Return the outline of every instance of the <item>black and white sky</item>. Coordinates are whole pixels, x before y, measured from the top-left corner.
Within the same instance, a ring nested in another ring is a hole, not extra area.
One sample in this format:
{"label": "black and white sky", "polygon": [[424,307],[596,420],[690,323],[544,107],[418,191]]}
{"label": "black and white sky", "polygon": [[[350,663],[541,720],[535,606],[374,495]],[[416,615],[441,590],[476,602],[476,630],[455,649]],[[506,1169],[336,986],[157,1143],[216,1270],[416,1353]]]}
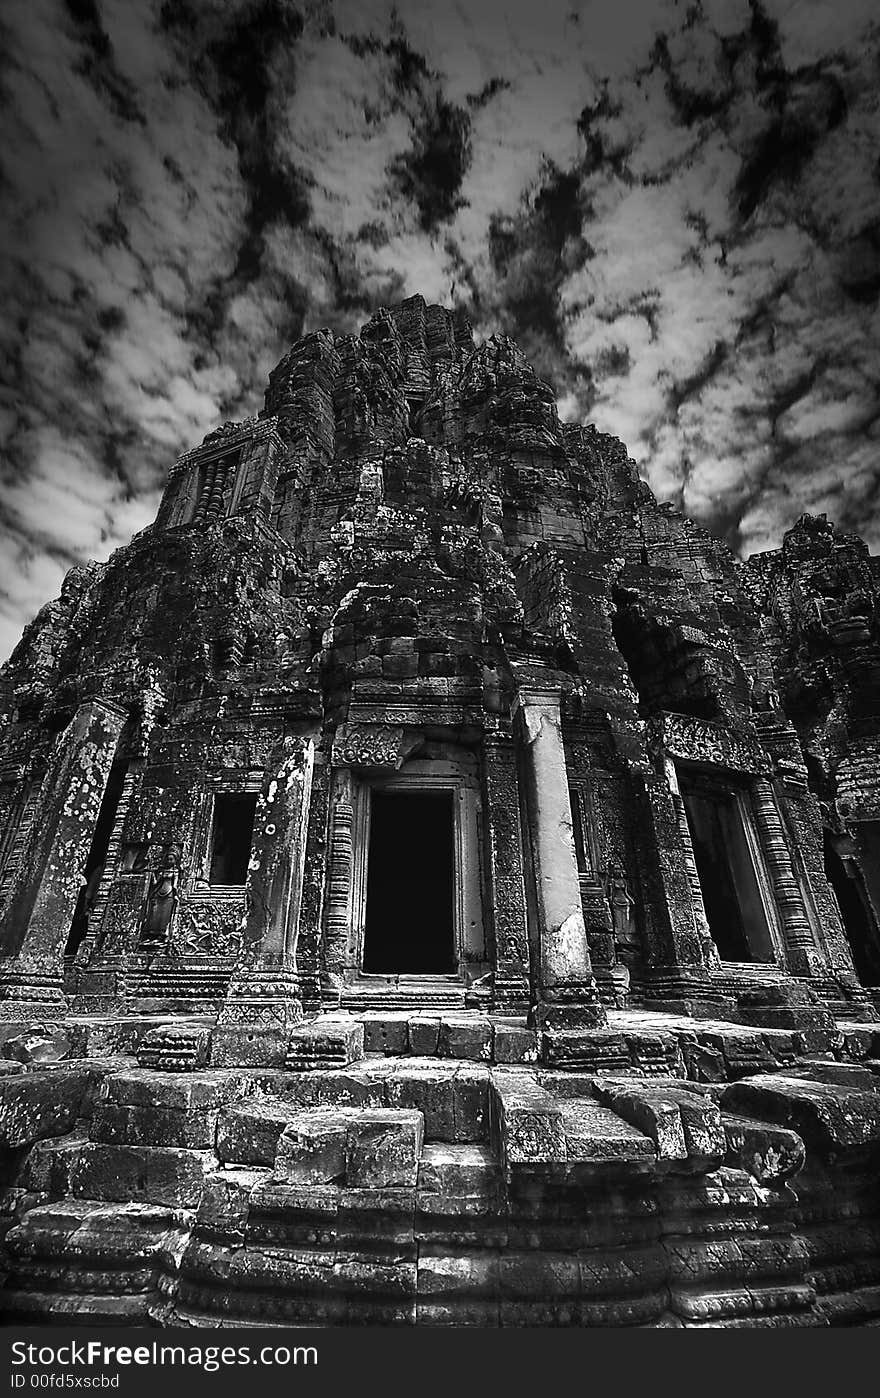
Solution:
{"label": "black and white sky", "polygon": [[557,391],[562,416],[621,435],[651,486],[746,553],[773,547],[802,510],[821,511],[880,545],[880,11],[873,0],[219,0],[9,0],[0,19],[0,285],[0,659],[75,562],[107,556],[152,519],[167,467],[220,421],[257,411],[268,371],[297,336],[320,325],[351,331],[377,306],[413,293],[468,310],[478,336],[510,332]]}

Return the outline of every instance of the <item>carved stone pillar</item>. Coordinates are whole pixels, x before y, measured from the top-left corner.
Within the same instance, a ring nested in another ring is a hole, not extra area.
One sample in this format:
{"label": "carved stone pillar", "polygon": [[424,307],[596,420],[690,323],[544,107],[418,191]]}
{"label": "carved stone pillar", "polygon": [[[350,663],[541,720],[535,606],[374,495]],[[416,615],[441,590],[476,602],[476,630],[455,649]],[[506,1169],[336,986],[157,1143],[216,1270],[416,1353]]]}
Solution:
{"label": "carved stone pillar", "polygon": [[529,947],[516,765],[512,734],[507,724],[499,721],[485,733],[483,778],[486,837],[486,878],[489,908],[494,937],[493,1011],[504,1015],[524,1015],[529,1009]]}
{"label": "carved stone pillar", "polygon": [[804,901],[795,872],[772,781],[765,777],[757,777],[753,783],[752,794],[755,823],[768,871],[784,935],[789,968],[795,975],[810,976],[822,970],[821,956],[816,946]]}
{"label": "carved stone pillar", "polygon": [[67,1003],[63,991],[63,955],[113,757],[125,719],[124,712],[100,699],[82,705],[55,744],[37,803],[37,815],[30,830],[0,924],[0,1018],[8,1020],[28,1016],[64,1012]]}
{"label": "carved stone pillar", "polygon": [[354,783],[351,770],[348,766],[335,768],[331,778],[328,875],[324,917],[323,975],[331,988],[341,988],[349,961],[352,930],[352,900],[354,869]]}
{"label": "carved stone pillar", "polygon": [[305,856],[304,880],[301,904],[299,937],[297,945],[297,967],[300,978],[303,1006],[306,1011],[319,1010],[321,1006],[320,944],[326,889],[330,768],[323,755],[316,753],[313,774]]}
{"label": "carved stone pillar", "polygon": [[315,743],[299,739],[269,778],[258,803],[255,820],[253,850],[248,870],[242,957],[234,972],[212,1038],[212,1063],[221,1066],[284,1066],[291,1029],[303,1018],[296,956]]}
{"label": "carved stone pillar", "polygon": [[515,705],[521,716],[527,775],[527,799],[532,849],[540,945],[537,996],[532,1016],[535,1023],[553,1028],[582,1027],[606,1022],[592,970],[583,915],[561,725],[560,694],[556,690],[521,687]]}

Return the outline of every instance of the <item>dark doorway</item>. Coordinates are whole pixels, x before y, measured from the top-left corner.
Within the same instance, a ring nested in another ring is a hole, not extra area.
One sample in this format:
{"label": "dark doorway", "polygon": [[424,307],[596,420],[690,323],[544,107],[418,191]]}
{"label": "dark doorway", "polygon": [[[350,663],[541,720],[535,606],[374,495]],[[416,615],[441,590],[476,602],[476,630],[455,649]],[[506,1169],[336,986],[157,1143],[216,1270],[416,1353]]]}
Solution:
{"label": "dark doorway", "polygon": [[83,873],[84,883],[79,893],[65,948],[65,955],[74,956],[88,934],[89,916],[95,904],[114,827],[117,810],[122,793],[128,763],[120,759],[112,764],[99,811],[87,860]]}
{"label": "dark doorway", "polygon": [[826,829],[824,835],[825,872],[836,898],[858,978],[863,986],[880,986],[880,931],[873,913],[861,869],[855,858],[857,846],[847,837],[836,836]]}
{"label": "dark doorway", "polygon": [[217,793],[214,799],[210,877],[210,884],[239,886],[245,884],[251,850],[257,797],[255,793]]}
{"label": "dark doorway", "polygon": [[373,792],[371,802],[365,939],[363,969],[369,973],[400,974],[450,974],[456,970],[453,915],[454,877],[452,792]]}
{"label": "dark doorway", "polygon": [[723,961],[773,961],[772,943],[736,792],[721,785],[702,783],[685,778],[680,782],[709,929]]}

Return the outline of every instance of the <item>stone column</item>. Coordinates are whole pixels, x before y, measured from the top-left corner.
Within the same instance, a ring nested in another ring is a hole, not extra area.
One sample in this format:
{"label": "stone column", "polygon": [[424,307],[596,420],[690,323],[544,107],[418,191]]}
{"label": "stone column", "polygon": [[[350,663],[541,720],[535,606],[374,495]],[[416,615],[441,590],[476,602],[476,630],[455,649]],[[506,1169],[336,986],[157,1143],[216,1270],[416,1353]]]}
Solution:
{"label": "stone column", "polygon": [[519,689],[515,708],[520,712],[526,763],[528,808],[540,943],[537,1002],[531,1011],[534,1023],[552,1028],[575,1028],[602,1024],[606,1020],[592,971],[582,908],[562,733],[559,690],[524,687]]}
{"label": "stone column", "polygon": [[331,780],[329,854],[325,914],[322,976],[331,988],[340,990],[351,956],[353,882],[354,878],[354,785],[351,769],[347,766],[333,768]]}
{"label": "stone column", "polygon": [[0,1020],[66,1012],[66,1001],[63,991],[63,956],[107,780],[125,718],[123,711],[101,699],[82,704],[54,746],[37,804],[37,815],[31,827],[0,924]]}
{"label": "stone column", "polygon": [[305,856],[304,882],[301,903],[299,936],[297,946],[297,967],[300,978],[303,1005],[306,1012],[321,1010],[320,945],[326,887],[330,766],[322,754],[316,753],[313,774]]}
{"label": "stone column", "polygon": [[497,726],[487,728],[484,740],[483,784],[486,832],[486,878],[490,918],[494,934],[493,1011],[503,1015],[525,1015],[529,1007],[529,947],[517,776],[512,734],[507,724],[498,719]]}
{"label": "stone column", "polygon": [[822,971],[822,957],[816,945],[785,833],[772,781],[765,777],[758,777],[752,785],[752,798],[756,825],[784,935],[789,968],[794,975],[809,976]]}
{"label": "stone column", "polygon": [[315,743],[297,738],[269,779],[257,804],[253,850],[248,870],[242,957],[234,972],[212,1036],[212,1063],[218,1066],[284,1066],[291,1031],[303,1016],[296,964],[296,954]]}

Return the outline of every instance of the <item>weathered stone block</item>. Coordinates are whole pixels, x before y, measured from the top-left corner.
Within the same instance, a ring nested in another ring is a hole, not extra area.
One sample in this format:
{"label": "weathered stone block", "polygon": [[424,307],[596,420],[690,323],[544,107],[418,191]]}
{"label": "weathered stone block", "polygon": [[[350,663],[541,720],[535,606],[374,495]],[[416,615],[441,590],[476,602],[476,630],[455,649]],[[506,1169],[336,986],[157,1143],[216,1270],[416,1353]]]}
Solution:
{"label": "weathered stone block", "polygon": [[104,1097],[107,1103],[131,1107],[186,1111],[191,1109],[212,1110],[239,1098],[249,1089],[248,1079],[242,1074],[215,1071],[182,1074],[163,1072],[139,1068],[113,1074],[105,1080]]}
{"label": "weathered stone block", "polygon": [[728,1076],[727,1067],[722,1051],[707,1045],[688,1041],[683,1044],[683,1056],[688,1076],[698,1082],[711,1083],[727,1082]]}
{"label": "weathered stone block", "polygon": [[678,1103],[667,1095],[653,1090],[650,1085],[631,1080],[597,1079],[596,1092],[599,1100],[646,1135],[655,1145],[658,1159],[665,1161],[685,1161],[689,1157],[684,1128]]}
{"label": "weathered stone block", "polygon": [[567,1157],[564,1123],[560,1104],[552,1095],[540,1087],[534,1079],[512,1071],[496,1070],[492,1076],[493,1111],[500,1151],[505,1167],[550,1165],[564,1162]]}
{"label": "weathered stone block", "polygon": [[344,1017],[324,1016],[297,1027],[290,1035],[285,1065],[289,1071],[302,1071],[333,1066],[346,1066],[363,1058],[364,1052],[364,1026],[360,1021]]}
{"label": "weathered stone block", "polygon": [[90,1072],[60,1068],[54,1071],[34,1071],[0,1077],[0,1148],[14,1149],[44,1138],[63,1134],[71,1130],[79,1114],[90,1085]]}
{"label": "weathered stone block", "polygon": [[453,1130],[450,1139],[458,1143],[477,1142],[487,1139],[489,1130],[489,1075],[486,1069],[466,1062],[459,1066],[452,1083]]}
{"label": "weathered stone block", "polygon": [[499,1162],[485,1146],[434,1143],[423,1145],[418,1174],[418,1188],[427,1194],[482,1197],[497,1189],[499,1174]]}
{"label": "weathered stone block", "polygon": [[204,1068],[208,1064],[211,1036],[207,1026],[169,1025],[154,1028],[147,1033],[138,1045],[137,1060],[140,1067],[172,1072],[189,1072]]}
{"label": "weathered stone block", "polygon": [[425,1122],[425,1134],[428,1139],[450,1141],[455,1140],[455,1119],[453,1087],[457,1071],[456,1065],[438,1060],[413,1060],[399,1064],[398,1071],[386,1081],[386,1100],[388,1105],[397,1108],[412,1108],[422,1112]]}
{"label": "weathered stone block", "polygon": [[541,1058],[551,1067],[575,1067],[594,1072],[623,1071],[631,1070],[632,1062],[627,1041],[621,1033],[583,1029],[546,1029],[541,1036]]}
{"label": "weathered stone block", "polygon": [[651,1166],[656,1158],[657,1150],[652,1139],[615,1112],[593,1100],[575,1099],[561,1104],[567,1159],[570,1166],[608,1167],[626,1165]]}
{"label": "weathered stone block", "polygon": [[90,1126],[90,1139],[95,1142],[111,1145],[154,1146],[196,1149],[213,1149],[217,1116],[217,1110],[132,1106],[111,1102],[103,1102],[96,1107]]}
{"label": "weathered stone block", "polygon": [[538,1037],[536,1031],[525,1027],[496,1024],[494,1030],[492,1055],[495,1062],[501,1064],[532,1063],[538,1060]]}
{"label": "weathered stone block", "polygon": [[221,1169],[206,1174],[196,1220],[197,1228],[226,1235],[239,1242],[243,1242],[251,1198],[254,1191],[266,1183],[269,1177],[269,1170]]}
{"label": "weathered stone block", "polygon": [[216,1151],[219,1160],[244,1165],[270,1165],[274,1163],[281,1135],[293,1117],[300,1109],[297,1103],[255,1098],[248,1098],[244,1103],[222,1110],[217,1118]]}
{"label": "weathered stone block", "polygon": [[410,1053],[415,1056],[435,1056],[438,1052],[440,1021],[440,1017],[417,1016],[409,1019],[408,1024],[408,1048]]}
{"label": "weathered stone block", "polygon": [[11,1035],[5,1039],[0,1047],[0,1054],[4,1058],[26,1065],[61,1061],[71,1056],[71,1037],[64,1027],[57,1025],[35,1025],[22,1032]]}
{"label": "weathered stone block", "polygon": [[151,1146],[117,1146],[89,1143],[82,1148],[73,1170],[72,1193],[75,1197],[163,1205],[186,1208],[198,1207],[204,1186],[205,1158],[191,1150],[155,1148]]}
{"label": "weathered stone block", "polygon": [[729,1164],[745,1170],[763,1185],[791,1178],[802,1169],[805,1158],[804,1143],[795,1132],[726,1112],[722,1117],[728,1147],[727,1160]]}
{"label": "weathered stone block", "polygon": [[349,1123],[346,1151],[346,1182],[352,1188],[381,1188],[415,1186],[424,1135],[424,1118],[420,1111],[403,1109],[386,1111],[376,1110],[363,1112]]}
{"label": "weathered stone block", "polygon": [[794,1129],[808,1146],[813,1142],[822,1150],[835,1150],[880,1143],[880,1095],[875,1091],[866,1091],[779,1075],[768,1074],[731,1084],[721,1097],[723,1109],[767,1119]]}
{"label": "weathered stone block", "polygon": [[49,1138],[35,1142],[27,1157],[27,1162],[20,1177],[23,1186],[31,1191],[43,1194],[54,1200],[62,1199],[72,1192],[73,1169],[86,1142],[86,1134],[81,1127],[77,1127],[68,1138]]}
{"label": "weathered stone block", "polygon": [[443,1016],[440,1025],[438,1051],[442,1056],[446,1057],[487,1062],[491,1059],[492,1027],[489,1020],[462,1017],[458,1018]]}
{"label": "weathered stone block", "polygon": [[273,1182],[297,1185],[325,1184],[344,1179],[346,1171],[346,1152],[349,1115],[346,1111],[334,1112],[325,1108],[298,1114],[284,1129],[279,1139],[273,1174]]}
{"label": "weathered stone block", "polygon": [[377,1013],[365,1013],[362,1017],[364,1036],[364,1052],[369,1053],[379,1053],[387,1056],[405,1054],[408,1050],[408,1027],[406,1018],[401,1015],[396,1016]]}

